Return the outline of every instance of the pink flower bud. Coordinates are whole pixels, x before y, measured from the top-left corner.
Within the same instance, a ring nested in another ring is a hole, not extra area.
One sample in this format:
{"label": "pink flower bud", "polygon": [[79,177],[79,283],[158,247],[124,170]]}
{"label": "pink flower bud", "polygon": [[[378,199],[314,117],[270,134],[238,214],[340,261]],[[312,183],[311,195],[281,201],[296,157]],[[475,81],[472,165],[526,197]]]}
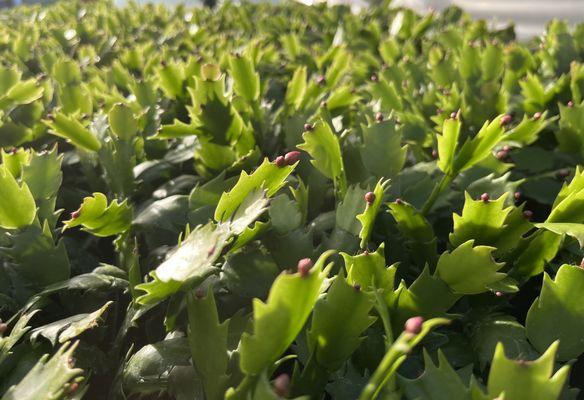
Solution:
{"label": "pink flower bud", "polygon": [[296,163],[300,158],[301,153],[298,151],[293,151],[286,153],[285,157],[284,157],[286,165],[292,165]]}
{"label": "pink flower bud", "polygon": [[290,377],[286,374],[281,374],[275,379],[273,384],[274,388],[274,392],[279,396],[282,397],[286,397],[288,393],[290,384]]}
{"label": "pink flower bud", "polygon": [[278,156],[274,161],[275,165],[280,168],[284,167],[286,164],[285,157],[283,156]]}
{"label": "pink flower bud", "polygon": [[501,126],[504,126],[510,123],[512,119],[511,115],[507,114],[501,118],[500,123]]}
{"label": "pink flower bud", "polygon": [[481,200],[486,203],[489,202],[490,198],[489,194],[488,193],[484,193],[480,196],[480,200]]}
{"label": "pink flower bud", "polygon": [[382,122],[384,118],[383,119],[383,114],[381,112],[377,112],[375,116],[375,120],[378,122]]}
{"label": "pink flower bud", "polygon": [[310,124],[306,123],[305,125],[304,123],[304,130],[307,131],[312,131],[314,128],[312,124]]}
{"label": "pink flower bud", "polygon": [[423,317],[418,316],[417,317],[413,317],[408,319],[405,324],[404,327],[406,332],[413,334],[418,334],[421,332],[424,321]]}
{"label": "pink flower bud", "polygon": [[367,192],[364,197],[364,198],[368,205],[369,205],[373,204],[376,198],[375,194],[372,192]]}
{"label": "pink flower bud", "polygon": [[299,260],[297,266],[298,271],[301,277],[306,277],[309,273],[310,269],[312,268],[313,264],[312,260],[308,258],[304,258],[304,259]]}

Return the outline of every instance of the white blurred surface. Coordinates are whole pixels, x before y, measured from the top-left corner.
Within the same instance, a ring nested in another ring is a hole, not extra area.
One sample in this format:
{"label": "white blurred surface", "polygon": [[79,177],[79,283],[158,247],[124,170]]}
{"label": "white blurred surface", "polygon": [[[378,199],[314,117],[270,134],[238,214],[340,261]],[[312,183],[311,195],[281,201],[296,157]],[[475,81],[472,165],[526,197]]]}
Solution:
{"label": "white blurred surface", "polygon": [[[410,7],[422,13],[427,11],[431,8],[438,10],[442,9],[452,4],[459,6],[476,18],[490,20],[494,26],[505,26],[511,21],[515,22],[518,39],[526,39],[542,33],[547,22],[554,18],[564,19],[573,24],[584,22],[584,0],[394,0],[394,5],[400,5]],[[202,3],[198,0],[136,0],[140,3],[157,2],[166,4],[170,6],[182,3],[197,5]],[[357,9],[368,5],[366,0],[327,0],[332,4],[351,4]],[[306,4],[311,4],[322,0],[298,0]],[[124,4],[126,0],[115,0],[118,5]],[[279,0],[266,0],[276,2]]]}

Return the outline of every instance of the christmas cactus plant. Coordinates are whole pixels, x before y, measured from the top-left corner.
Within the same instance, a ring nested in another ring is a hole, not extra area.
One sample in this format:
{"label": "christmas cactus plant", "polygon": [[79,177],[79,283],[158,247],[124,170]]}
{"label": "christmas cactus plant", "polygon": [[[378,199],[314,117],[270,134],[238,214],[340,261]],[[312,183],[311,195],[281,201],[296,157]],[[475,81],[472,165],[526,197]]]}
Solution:
{"label": "christmas cactus plant", "polygon": [[124,7],[102,1],[61,1],[53,5],[18,7],[0,12],[0,394],[1,400],[98,399],[361,399],[576,400],[583,383],[584,277],[584,27],[551,20],[542,36],[525,43],[515,41],[513,26],[496,31],[453,7],[423,15],[383,2],[357,13],[346,6],[224,3],[215,9],[129,4]]}

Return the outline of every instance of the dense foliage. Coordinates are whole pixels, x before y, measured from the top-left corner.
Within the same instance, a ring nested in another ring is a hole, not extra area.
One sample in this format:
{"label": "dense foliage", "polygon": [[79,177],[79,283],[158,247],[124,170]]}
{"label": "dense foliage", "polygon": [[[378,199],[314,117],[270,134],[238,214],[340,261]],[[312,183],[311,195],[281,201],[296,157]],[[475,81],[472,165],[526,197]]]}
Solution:
{"label": "dense foliage", "polygon": [[121,9],[108,2],[62,2],[46,8],[18,8],[0,13],[0,317],[0,395],[3,400],[163,398],[185,400],[308,398],[355,399],[576,399],[584,370],[584,270],[580,265],[584,237],[584,139],[584,24],[573,28],[553,20],[542,37],[527,44],[514,42],[513,28],[494,31],[455,8],[422,16],[384,4],[356,14],[346,7],[226,3],[216,10],[131,5]]}

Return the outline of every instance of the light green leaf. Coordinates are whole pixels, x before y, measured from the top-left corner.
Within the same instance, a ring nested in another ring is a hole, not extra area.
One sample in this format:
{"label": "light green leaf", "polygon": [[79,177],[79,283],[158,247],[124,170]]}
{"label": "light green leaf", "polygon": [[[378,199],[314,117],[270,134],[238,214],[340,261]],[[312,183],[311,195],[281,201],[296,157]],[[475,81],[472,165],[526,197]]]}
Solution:
{"label": "light green leaf", "polygon": [[302,103],[306,90],[307,70],[306,66],[300,66],[295,70],[291,80],[289,82],[287,88],[285,98],[286,105],[293,106],[297,111]]}
{"label": "light green leaf", "polygon": [[229,358],[227,351],[228,328],[229,320],[220,323],[213,293],[210,286],[205,297],[198,298],[193,291],[187,295],[188,319],[188,339],[194,365],[203,381],[203,386],[208,400],[218,400],[224,398],[228,378],[226,374]]}
{"label": "light green leaf", "polygon": [[241,340],[240,349],[240,368],[247,374],[256,375],[260,373],[267,367],[271,366],[292,343],[304,325],[316,302],[324,279],[328,272],[329,266],[323,270],[326,260],[333,252],[324,252],[306,277],[299,274],[282,274],[274,281],[266,303],[254,298],[253,306],[254,310],[253,327],[253,333],[244,333]]}
{"label": "light green leaf", "polygon": [[562,265],[558,271],[553,281],[547,273],[544,273],[543,284],[540,295],[534,302],[528,312],[526,321],[527,335],[531,342],[538,351],[542,352],[555,341],[559,340],[559,345],[557,357],[560,361],[566,361],[577,358],[580,354],[584,353],[584,344],[581,333],[584,329],[584,307],[579,296],[584,290],[584,269],[569,265]]}
{"label": "light green leaf", "polygon": [[527,245],[514,262],[513,269],[510,273],[513,277],[525,279],[539,274],[543,272],[545,263],[551,261],[556,255],[562,242],[562,236],[549,231],[540,231],[531,236]]}
{"label": "light green leaf", "polygon": [[401,147],[402,133],[396,127],[396,123],[392,120],[385,120],[385,121],[362,127],[363,137],[363,144],[360,148],[361,159],[367,171],[378,179],[382,178],[389,179],[393,178],[402,169],[405,162],[407,151],[407,146]]}
{"label": "light green leaf", "polygon": [[439,348],[438,353],[438,367],[433,361],[428,352],[424,349],[423,355],[425,367],[424,373],[415,379],[400,378],[406,398],[414,400],[418,399],[433,400],[449,400],[453,399],[462,400],[471,400],[470,390],[463,382],[461,378],[449,363],[443,352]]}
{"label": "light green leaf", "polygon": [[545,229],[559,235],[567,235],[577,239],[582,249],[584,246],[584,224],[576,223],[540,223],[535,225],[536,227],[541,229]]}
{"label": "light green leaf", "polygon": [[75,117],[67,116],[62,113],[56,113],[52,120],[45,121],[45,124],[50,128],[52,133],[67,140],[76,146],[84,150],[94,152],[98,151],[101,147],[100,142],[91,131],[81,124]]}
{"label": "light green leaf", "polygon": [[76,215],[72,215],[71,219],[64,222],[63,230],[69,229],[78,226],[82,226],[82,229],[96,236],[102,237],[106,237],[122,233],[129,229],[132,221],[132,208],[125,199],[121,204],[117,200],[113,200],[108,206],[106,197],[103,193],[95,192],[92,197],[86,197],[83,202]]}
{"label": "light green leaf", "polygon": [[558,348],[558,342],[554,342],[539,359],[530,362],[511,360],[506,357],[504,347],[501,343],[497,345],[489,374],[487,387],[490,396],[495,397],[504,394],[504,399],[521,400],[558,400],[568,377],[570,367],[566,365],[561,368],[554,374],[554,367],[556,352]]}
{"label": "light green leaf", "polygon": [[465,193],[465,202],[461,215],[453,214],[454,227],[452,232],[449,237],[450,243],[456,247],[469,240],[473,239],[477,245],[494,245],[504,227],[506,219],[512,209],[511,207],[505,208],[506,193],[495,200],[484,201],[480,199],[474,200],[467,191]]}
{"label": "light green leaf", "polygon": [[371,291],[381,289],[385,291],[386,295],[390,295],[393,289],[395,272],[395,268],[388,268],[385,261],[384,244],[382,243],[376,251],[372,253],[363,253],[358,255],[352,256],[346,253],[340,253],[344,260],[347,273],[347,281],[352,285],[359,284],[364,291]]}
{"label": "light green leaf", "polygon": [[526,115],[525,115],[520,123],[509,131],[504,138],[504,141],[515,142],[523,145],[527,145],[531,144],[537,140],[541,131],[547,127],[550,123],[554,121],[554,118],[546,119],[549,111],[544,111],[538,119],[530,118]]}
{"label": "light green leaf", "polygon": [[10,335],[0,337],[0,366],[11,353],[11,349],[15,346],[24,335],[26,333],[30,330],[30,326],[27,325],[32,317],[39,311],[37,310],[24,314],[20,316],[15,324],[10,331]]}
{"label": "light green leaf", "polygon": [[475,137],[465,142],[461,147],[455,158],[454,163],[453,170],[458,173],[470,168],[478,163],[482,161],[490,155],[493,149],[504,137],[504,129],[501,123],[502,115],[500,115],[490,122],[486,121]]}
{"label": "light green leaf", "polygon": [[343,162],[339,140],[327,123],[321,120],[315,123],[312,130],[304,132],[302,136],[305,142],[297,147],[309,153],[312,158],[312,164],[325,176],[335,181],[344,179],[344,169]]}
{"label": "light green leaf", "polygon": [[248,101],[257,101],[260,94],[260,82],[259,75],[255,70],[252,59],[249,55],[243,55],[237,54],[229,58],[230,69],[234,82],[234,88],[236,93],[244,98]]}
{"label": "light green leaf", "polygon": [[83,370],[76,368],[70,367],[70,361],[77,346],[66,343],[50,358],[47,354],[41,358],[18,384],[9,388],[2,398],[2,400],[48,400],[59,399],[65,396],[67,385],[75,381],[79,380]]}
{"label": "light green leaf", "polygon": [[440,169],[446,174],[453,172],[454,166],[454,159],[460,134],[461,124],[460,120],[453,118],[445,120],[443,125],[442,134],[436,136],[437,142],[439,159],[437,164]]}
{"label": "light green leaf", "polygon": [[122,103],[116,103],[111,109],[108,114],[109,125],[113,133],[120,139],[128,141],[135,137],[138,131],[138,123],[130,107]]}
{"label": "light green leaf", "polygon": [[266,158],[263,163],[250,175],[242,171],[239,179],[231,191],[224,193],[218,202],[214,217],[217,222],[227,221],[240,207],[250,193],[258,189],[264,189],[268,198],[273,196],[284,184],[286,179],[294,169],[296,165],[290,166],[279,167],[274,163],[272,163]]}
{"label": "light green leaf", "polygon": [[374,200],[371,204],[367,204],[363,213],[356,216],[356,217],[361,223],[362,227],[359,236],[361,240],[360,243],[361,248],[366,248],[373,231],[375,220],[380,210],[383,203],[383,199],[386,191],[389,184],[389,180],[384,181],[380,180],[377,184],[373,192],[375,196]]}
{"label": "light green leaf", "polygon": [[3,163],[0,167],[0,227],[7,229],[16,229],[23,228],[30,225],[34,221],[36,214],[36,205],[32,194],[26,183],[19,184]]}
{"label": "light green leaf", "polygon": [[[450,308],[460,299],[461,295],[455,294],[449,286],[436,275],[431,275],[428,267],[426,267],[408,288],[403,280],[396,291],[387,296],[394,328],[401,328],[407,319],[412,317],[419,316],[424,318],[443,317]],[[395,275],[396,267],[389,270]]]}
{"label": "light green leaf", "polygon": [[362,339],[361,335],[376,319],[368,315],[373,305],[370,298],[363,292],[348,284],[342,275],[338,275],[326,295],[318,301],[315,307],[310,328],[307,332],[309,350],[314,354],[319,365],[332,372],[340,368],[361,343]]}
{"label": "light green leaf", "polygon": [[441,255],[438,261],[436,273],[455,293],[468,295],[482,293],[488,290],[487,285],[497,282],[505,278],[506,274],[497,272],[505,264],[495,262],[491,254],[496,248],[485,246],[473,246],[474,240],[469,240],[456,248],[451,252],[446,252]]}

